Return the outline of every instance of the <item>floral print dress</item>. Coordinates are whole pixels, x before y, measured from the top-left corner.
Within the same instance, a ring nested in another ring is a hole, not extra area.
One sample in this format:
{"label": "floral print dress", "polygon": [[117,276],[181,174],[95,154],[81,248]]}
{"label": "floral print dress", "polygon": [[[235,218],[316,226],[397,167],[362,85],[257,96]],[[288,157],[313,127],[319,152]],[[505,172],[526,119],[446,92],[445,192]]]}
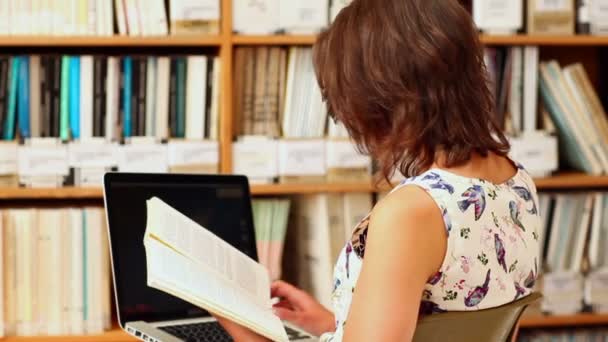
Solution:
{"label": "floral print dress", "polygon": [[[392,191],[405,186],[419,186],[431,196],[442,213],[448,239],[446,256],[440,269],[426,284],[422,297],[420,316],[450,311],[464,311],[479,310],[499,306],[516,300],[530,293],[537,278],[539,247],[538,234],[541,224],[538,208],[538,197],[532,178],[519,164],[517,174],[505,183],[496,184],[480,179],[464,177],[439,169],[432,169],[419,176],[406,179]],[[352,299],[364,258],[369,216],[356,225],[351,239],[342,250],[334,270],[334,288],[332,296],[333,307],[336,320],[336,332],[322,335],[321,341],[341,341]]]}

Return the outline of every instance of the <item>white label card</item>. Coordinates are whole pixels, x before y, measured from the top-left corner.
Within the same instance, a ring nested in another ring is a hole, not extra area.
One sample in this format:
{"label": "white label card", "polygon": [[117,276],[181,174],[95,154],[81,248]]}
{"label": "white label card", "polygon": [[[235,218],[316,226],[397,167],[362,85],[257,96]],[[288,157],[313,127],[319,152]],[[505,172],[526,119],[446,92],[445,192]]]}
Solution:
{"label": "white label card", "polygon": [[0,143],[0,175],[4,175],[17,174],[18,168],[18,147],[17,143]]}
{"label": "white label card", "polygon": [[550,12],[565,11],[574,10],[571,8],[572,4],[571,0],[536,0],[536,10],[542,12]]}
{"label": "white label card", "polygon": [[326,174],[325,153],[325,140],[319,139],[309,140],[282,140],[279,144],[279,174],[285,176],[322,176]]}
{"label": "white label card", "polygon": [[290,0],[289,2],[285,1],[281,1],[279,16],[280,20],[279,26],[287,31],[306,32],[313,32],[319,30],[327,25],[328,21],[328,15],[329,7],[328,0]]}
{"label": "white label card", "polygon": [[556,137],[544,134],[530,134],[530,135],[509,139],[511,147],[510,157],[524,165],[529,172],[538,177],[545,176],[558,169],[558,145]]}
{"label": "white label card", "polygon": [[50,145],[46,146],[29,146],[27,145],[18,147],[18,171],[20,176],[65,176],[69,175],[68,156],[67,146],[59,144],[54,146]]}
{"label": "white label card", "polygon": [[163,144],[129,144],[119,146],[119,172],[139,172],[160,173],[168,171],[168,165],[167,146]]}
{"label": "white label card", "polygon": [[371,166],[371,157],[363,155],[358,152],[352,142],[348,140],[328,140],[326,144],[327,148],[327,168],[367,168]]}
{"label": "white label card", "polygon": [[105,141],[102,143],[96,143],[73,142],[68,145],[69,161],[69,167],[86,168],[109,168],[118,165],[117,154],[117,145],[113,143],[106,143]]}
{"label": "white label card", "polygon": [[220,0],[173,0],[170,2],[171,16],[171,21],[179,21],[183,20],[187,21],[202,20],[218,20],[220,17]]}
{"label": "white label card", "polygon": [[263,139],[254,141],[241,141],[233,143],[233,172],[236,174],[242,174],[252,178],[274,178],[278,176],[278,141],[270,139]]}
{"label": "white label card", "polygon": [[168,162],[170,166],[187,165],[198,165],[202,164],[209,165],[215,165],[219,164],[219,149],[217,141],[169,141],[168,146]]}

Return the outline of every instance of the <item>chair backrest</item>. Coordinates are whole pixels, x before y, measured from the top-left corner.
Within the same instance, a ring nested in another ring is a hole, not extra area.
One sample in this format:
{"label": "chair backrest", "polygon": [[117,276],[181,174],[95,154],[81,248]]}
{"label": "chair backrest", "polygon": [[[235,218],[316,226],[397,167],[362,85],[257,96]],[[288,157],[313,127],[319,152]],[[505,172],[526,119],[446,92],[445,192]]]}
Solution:
{"label": "chair backrest", "polygon": [[477,311],[457,312],[450,312],[432,315],[426,317],[420,320],[417,325],[413,341],[415,342],[474,341],[490,341],[495,342],[510,341],[513,335],[519,319],[525,308],[542,297],[539,293],[533,293],[519,300],[499,307]]}

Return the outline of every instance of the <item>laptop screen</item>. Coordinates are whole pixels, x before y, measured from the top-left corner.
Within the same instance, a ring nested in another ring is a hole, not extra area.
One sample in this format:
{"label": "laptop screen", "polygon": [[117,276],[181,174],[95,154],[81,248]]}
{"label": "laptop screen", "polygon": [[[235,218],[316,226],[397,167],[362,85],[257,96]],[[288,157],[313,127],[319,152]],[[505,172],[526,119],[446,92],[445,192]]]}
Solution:
{"label": "laptop screen", "polygon": [[167,174],[141,174],[111,173],[105,175],[104,184],[105,196],[118,312],[121,326],[128,322],[141,320],[151,322],[208,316],[207,312],[186,302],[147,286],[146,259],[143,241],[146,224],[146,201],[154,195],[212,232],[249,256],[257,260],[249,190],[246,178],[238,176],[183,175]]}

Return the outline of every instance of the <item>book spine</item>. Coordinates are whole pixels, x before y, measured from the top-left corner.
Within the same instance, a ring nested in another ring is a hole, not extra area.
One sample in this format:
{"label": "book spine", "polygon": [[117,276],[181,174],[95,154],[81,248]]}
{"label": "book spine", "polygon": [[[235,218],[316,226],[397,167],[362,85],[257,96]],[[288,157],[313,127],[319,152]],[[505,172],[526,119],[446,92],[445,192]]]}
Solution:
{"label": "book spine", "polygon": [[100,79],[101,77],[100,84],[101,84],[100,95],[101,100],[100,107],[101,105],[99,121],[100,120],[99,126],[100,128],[100,132],[99,136],[101,137],[105,136],[106,132],[106,119],[108,107],[106,102],[107,96],[108,71],[108,59],[105,55],[101,57],[101,68]]}
{"label": "book spine", "polygon": [[131,127],[132,127],[131,106],[132,79],[132,57],[124,57],[123,62],[123,90],[122,94],[123,108],[123,135],[125,138],[130,137],[132,132]]}
{"label": "book spine", "polygon": [[39,87],[39,92],[40,100],[39,98],[40,114],[40,137],[50,137],[50,120],[48,108],[49,108],[47,95],[48,87],[48,77],[47,73],[48,65],[48,60],[47,56],[40,56],[40,62],[39,71],[40,81],[38,85],[34,85]]}
{"label": "book spine", "polygon": [[185,89],[186,85],[186,59],[182,57],[177,59],[177,102],[176,135],[177,138],[185,138],[185,115],[186,93]]}
{"label": "book spine", "polygon": [[70,56],[62,56],[61,69],[61,76],[60,107],[60,125],[59,136],[61,140],[68,140],[70,136],[69,132],[70,130],[70,105],[69,101],[70,89]]}
{"label": "book spine", "polygon": [[5,125],[6,118],[7,112],[7,107],[8,91],[10,60],[8,57],[0,56],[0,135],[3,136],[3,129]]}
{"label": "book spine", "polygon": [[13,57],[11,61],[11,66],[9,74],[9,87],[8,106],[8,110],[5,124],[4,129],[4,140],[13,140],[15,133],[16,117],[17,94],[18,82],[20,57]]}
{"label": "book spine", "polygon": [[589,34],[591,31],[590,13],[590,9],[589,0],[576,0],[577,10],[576,34]]}
{"label": "book spine", "polygon": [[214,76],[214,68],[216,67],[214,64],[214,58],[210,56],[207,60],[207,69],[206,88],[204,118],[205,126],[204,137],[206,138],[210,138],[211,123],[212,113],[212,103]]}
{"label": "book spine", "polygon": [[177,137],[177,58],[171,58],[170,67],[169,95],[169,121],[170,137]]}
{"label": "book spine", "polygon": [[79,126],[80,132],[79,137],[82,139],[90,139],[93,135],[93,131],[94,119],[93,115],[94,89],[94,56],[86,55],[80,57],[80,84],[79,91],[80,89],[79,101],[80,119]]}
{"label": "book spine", "polygon": [[138,91],[140,79],[140,68],[139,57],[134,57],[132,64],[131,89],[130,93],[131,117],[131,136],[139,136],[139,117],[138,96]]}
{"label": "book spine", "polygon": [[139,70],[137,92],[137,101],[138,123],[138,136],[146,136],[146,113],[147,109],[146,104],[147,77],[147,71],[148,65],[146,56],[139,59]]}
{"label": "book spine", "polygon": [[41,62],[41,56],[37,55],[32,55],[29,59],[29,98],[30,102],[29,106],[30,110],[29,112],[30,122],[30,133],[31,137],[41,137],[41,132],[42,121],[41,112],[41,90],[40,85],[42,81],[41,68],[40,66]]}
{"label": "book spine", "polygon": [[31,136],[30,127],[30,117],[29,80],[29,58],[26,56],[22,56],[20,62],[19,75],[18,98],[18,103],[17,107],[18,111],[18,120],[19,134],[21,138],[28,138]]}
{"label": "book spine", "polygon": [[49,78],[49,83],[51,86],[50,102],[51,124],[51,137],[60,137],[61,127],[61,112],[62,104],[61,106],[62,92],[62,79],[63,71],[62,73],[63,57],[59,56],[54,56],[50,59]]}
{"label": "book spine", "polygon": [[101,120],[102,112],[101,104],[103,101],[101,89],[103,88],[103,82],[101,72],[101,67],[103,62],[102,57],[96,56],[93,61],[93,136],[97,137],[102,136],[101,131],[102,124]]}
{"label": "book spine", "polygon": [[156,102],[154,95],[156,89],[156,85],[157,79],[156,80],[157,70],[157,61],[156,57],[148,57],[147,63],[146,84],[146,90],[145,99],[146,103],[145,120],[145,135],[150,137],[155,135],[154,131],[156,123],[155,122],[155,114],[156,110],[155,106]]}
{"label": "book spine", "polygon": [[80,84],[80,56],[74,56],[70,58],[69,85],[69,122],[71,137],[74,139],[80,139],[80,91],[81,93]]}

